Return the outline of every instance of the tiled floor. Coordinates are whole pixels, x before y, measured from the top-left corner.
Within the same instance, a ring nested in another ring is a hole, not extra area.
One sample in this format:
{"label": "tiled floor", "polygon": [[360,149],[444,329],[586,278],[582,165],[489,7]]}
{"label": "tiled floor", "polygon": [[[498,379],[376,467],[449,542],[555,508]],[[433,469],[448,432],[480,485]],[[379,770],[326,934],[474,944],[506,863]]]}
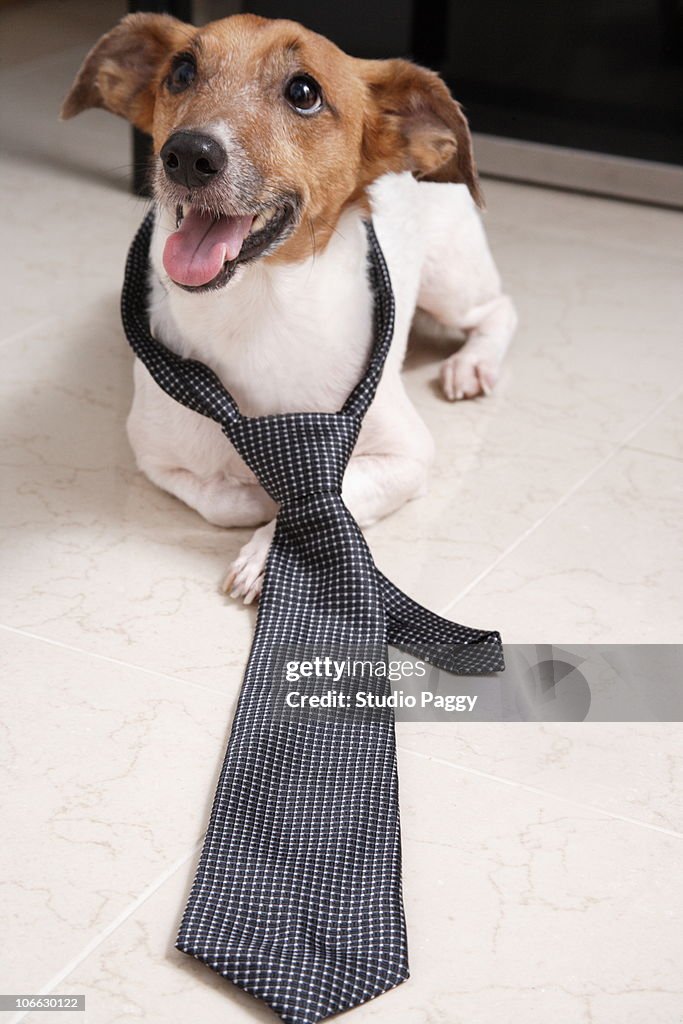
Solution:
{"label": "tiled floor", "polygon": [[[118,326],[117,303],[124,253],[144,207],[127,193],[128,132],[124,124],[97,112],[60,126],[55,111],[85,48],[116,17],[117,5],[69,0],[2,7],[3,187],[2,466],[2,795],[0,992],[86,992],[87,1002],[86,1023],[267,1021],[275,1018],[210,972],[173,950],[173,940],[209,807],[253,626],[253,613],[218,596],[216,584],[246,534],[215,529],[137,475],[122,427],[131,393],[130,358]],[[407,372],[410,391],[438,439],[438,463],[430,494],[367,533],[378,563],[417,598],[464,621],[498,625],[509,642],[682,642],[681,601],[683,214],[489,182],[487,226],[496,257],[522,317],[519,332],[495,398],[451,407],[435,393],[433,352],[415,352]],[[681,889],[683,838],[681,727],[660,725],[413,725],[399,726],[406,893],[414,977],[397,991],[356,1011],[348,1020],[419,1024],[679,1024],[683,1014]],[[22,1019],[48,1024],[50,1013]]]}

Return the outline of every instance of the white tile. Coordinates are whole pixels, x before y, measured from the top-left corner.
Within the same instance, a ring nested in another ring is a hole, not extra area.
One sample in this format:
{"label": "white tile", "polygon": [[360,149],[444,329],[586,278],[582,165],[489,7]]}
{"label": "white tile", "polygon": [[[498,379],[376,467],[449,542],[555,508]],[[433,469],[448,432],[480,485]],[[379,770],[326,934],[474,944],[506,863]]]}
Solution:
{"label": "white tile", "polygon": [[105,929],[178,859],[190,855],[205,829],[233,710],[233,697],[172,681],[0,630],[3,822],[0,877],[3,912],[3,949],[0,987],[3,992],[35,992]]}
{"label": "white tile", "polygon": [[628,447],[638,451],[655,453],[677,459],[683,459],[683,397],[679,397],[676,401],[669,404],[645,427],[634,436],[629,443]]}
{"label": "white tile", "polygon": [[592,723],[558,722],[536,723],[454,723],[400,722],[398,726],[398,743],[401,748],[443,759],[464,771],[484,773],[583,803],[596,809],[683,834],[683,753],[680,749],[682,730],[680,723]]}
{"label": "white tile", "polygon": [[[8,159],[3,160],[3,180],[5,187],[15,193],[26,190],[31,192],[31,213],[28,217],[21,203],[10,205],[3,217],[6,238],[10,239],[0,253],[0,269],[5,287],[0,342],[50,317],[55,328],[80,314],[84,330],[93,329],[93,345],[99,341],[96,331],[96,306],[104,301],[109,303],[112,326],[119,320],[116,310],[128,245],[145,212],[146,203],[128,193],[124,183],[114,190],[109,180],[74,176],[68,171],[40,165],[32,166],[25,160]],[[27,376],[32,367],[26,366]]]}
{"label": "white tile", "polygon": [[[493,399],[490,406],[447,408],[450,425],[438,411],[425,417],[437,440],[437,455],[427,495],[410,503],[365,532],[375,558],[383,572],[410,595],[437,611],[487,569],[515,540],[541,518],[549,514],[567,492],[613,450],[610,442],[552,429],[539,430],[522,409],[515,411]],[[489,615],[474,625],[487,626],[495,624]]]}
{"label": "white tile", "polygon": [[683,492],[683,466],[680,461],[624,449],[566,503],[447,612],[450,617],[495,621],[509,643],[676,643],[681,641],[680,589],[683,572],[680,515]]}
{"label": "white tile", "polygon": [[521,230],[554,235],[564,240],[613,245],[633,253],[649,253],[657,257],[664,256],[680,263],[683,259],[683,217],[680,211],[526,185],[490,180],[483,181],[488,210],[485,216],[487,228],[497,239],[498,232],[513,235]]}
{"label": "white tile", "polygon": [[[513,413],[522,407],[542,431],[550,427],[619,442],[680,385],[683,378],[680,355],[680,325],[683,314],[683,291],[680,286],[682,264],[661,252],[625,248],[618,240],[586,230],[578,237],[569,232],[539,233],[522,222],[502,238],[491,232],[493,249],[507,286],[518,307],[520,325],[506,364],[506,403]],[[683,214],[673,214],[683,225]],[[514,433],[514,418],[509,426]]]}
{"label": "white tile", "polygon": [[[28,11],[19,11],[15,4],[0,11],[5,27],[3,51],[8,50],[0,64],[0,86],[4,100],[0,114],[3,143],[2,176],[5,195],[17,198],[3,206],[4,245],[0,254],[0,269],[5,287],[0,338],[4,338],[47,316],[85,308],[103,294],[115,295],[119,288],[126,248],[145,206],[131,194],[131,127],[123,120],[101,111],[89,111],[69,122],[59,122],[59,108],[89,47],[125,13],[125,4],[109,2],[87,5],[74,0],[57,4],[31,3]],[[30,53],[31,60],[20,59]]]}
{"label": "white tile", "polygon": [[[409,932],[412,978],[396,990],[353,1011],[354,1021],[395,1021],[399,1024],[520,1024],[544,1024],[549,1019],[565,1024],[612,1024],[616,1019],[636,1022],[645,1005],[651,1006],[648,1024],[672,1024],[681,1008],[680,961],[683,945],[677,917],[681,904],[680,861],[681,841],[586,810],[462,774],[412,754],[401,757],[401,791],[404,844],[404,886]],[[191,880],[191,870],[183,868],[59,985],[59,992],[86,992],[89,1024],[197,1019],[210,1024],[271,1020],[273,1015],[212,972],[173,949],[174,926]],[[41,1024],[35,1014],[26,1021]]]}
{"label": "white tile", "polygon": [[73,84],[85,55],[98,36],[92,34],[87,41],[52,52],[49,56],[32,61],[24,66],[0,70],[0,81],[5,99],[1,115],[3,132],[3,156],[25,161],[25,172],[29,177],[24,194],[33,201],[49,198],[30,186],[31,172],[55,174],[55,184],[59,187],[61,176],[71,177],[74,203],[78,201],[78,182],[99,182],[111,189],[117,186],[126,191],[132,159],[131,143],[131,127],[126,120],[100,109],[87,110],[69,121],[60,121],[59,116],[63,100]]}

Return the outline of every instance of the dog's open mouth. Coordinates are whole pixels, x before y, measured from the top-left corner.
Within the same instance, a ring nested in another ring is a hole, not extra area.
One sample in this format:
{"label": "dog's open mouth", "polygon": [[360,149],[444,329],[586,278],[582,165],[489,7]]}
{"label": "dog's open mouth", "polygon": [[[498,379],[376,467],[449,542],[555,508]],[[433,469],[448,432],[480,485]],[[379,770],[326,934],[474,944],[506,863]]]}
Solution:
{"label": "dog's open mouth", "polygon": [[163,265],[174,283],[189,291],[201,291],[220,288],[230,280],[238,265],[260,256],[278,240],[293,223],[295,212],[294,206],[271,207],[254,214],[238,216],[218,215],[200,210],[196,207],[178,205],[176,213],[177,230],[167,238],[163,254]]}

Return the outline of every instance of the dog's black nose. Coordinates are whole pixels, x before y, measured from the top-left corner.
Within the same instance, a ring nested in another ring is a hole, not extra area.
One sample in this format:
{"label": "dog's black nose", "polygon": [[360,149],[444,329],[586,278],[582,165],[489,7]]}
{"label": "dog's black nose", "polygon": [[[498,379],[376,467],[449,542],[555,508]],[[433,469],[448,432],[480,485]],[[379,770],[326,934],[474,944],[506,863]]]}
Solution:
{"label": "dog's black nose", "polygon": [[188,131],[178,131],[170,136],[160,151],[160,155],[167,177],[174,182],[190,189],[201,188],[214,179],[227,163],[227,155],[220,143],[208,136]]}

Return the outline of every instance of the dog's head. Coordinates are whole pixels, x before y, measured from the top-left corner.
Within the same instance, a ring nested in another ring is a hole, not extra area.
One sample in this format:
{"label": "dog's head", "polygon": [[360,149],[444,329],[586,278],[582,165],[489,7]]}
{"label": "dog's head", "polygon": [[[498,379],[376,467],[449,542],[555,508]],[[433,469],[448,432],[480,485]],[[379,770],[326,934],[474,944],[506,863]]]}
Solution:
{"label": "dog's head", "polygon": [[478,203],[480,198],[469,130],[461,109],[437,74],[403,60],[370,61],[351,58],[326,39],[293,22],[238,15],[197,28],[165,15],[137,14],[127,16],[92,48],[63,104],[62,117],[69,118],[90,107],[101,107],[124,117],[152,136],[154,153],[153,185],[156,201],[176,212],[178,230],[166,242],[163,262],[171,280],[185,289],[204,291],[225,285],[239,264],[263,257],[275,260],[300,260],[326,244],[342,211],[351,203],[364,201],[366,188],[383,173],[405,171],[432,181],[464,182]]}

